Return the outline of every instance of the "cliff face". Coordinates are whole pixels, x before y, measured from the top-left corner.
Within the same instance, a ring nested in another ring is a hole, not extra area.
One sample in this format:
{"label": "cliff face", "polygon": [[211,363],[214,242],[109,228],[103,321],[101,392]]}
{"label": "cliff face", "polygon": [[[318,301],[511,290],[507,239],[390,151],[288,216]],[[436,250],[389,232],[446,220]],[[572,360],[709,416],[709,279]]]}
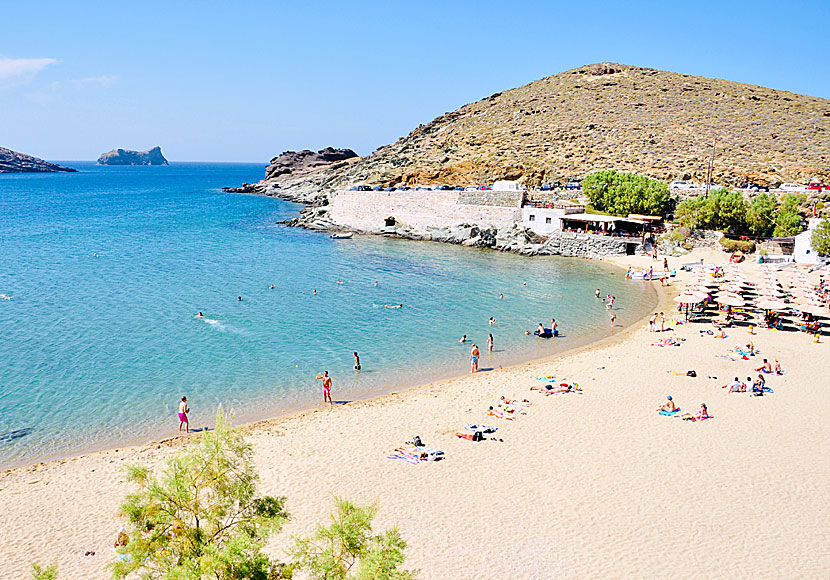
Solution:
{"label": "cliff face", "polygon": [[495,94],[437,118],[366,157],[299,176],[295,174],[274,175],[259,184],[259,189],[296,198],[323,196],[334,189],[357,184],[388,186],[399,184],[481,184],[503,179],[517,180],[529,186],[581,177],[604,168],[631,171],[669,181],[675,179],[704,180],[714,141],[715,149],[713,182],[735,186],[748,180],[770,185],[789,181],[803,183],[814,177],[830,180],[830,101],[747,84],[604,62],[560,73],[505,92]]}
{"label": "cliff face", "polygon": [[0,173],[17,173],[40,172],[74,172],[77,170],[47,162],[39,158],[0,147]]}
{"label": "cliff face", "polygon": [[137,151],[127,150],[119,148],[106,153],[102,154],[97,161],[98,165],[168,165],[168,161],[163,157],[160,146],[157,146],[145,151]]}

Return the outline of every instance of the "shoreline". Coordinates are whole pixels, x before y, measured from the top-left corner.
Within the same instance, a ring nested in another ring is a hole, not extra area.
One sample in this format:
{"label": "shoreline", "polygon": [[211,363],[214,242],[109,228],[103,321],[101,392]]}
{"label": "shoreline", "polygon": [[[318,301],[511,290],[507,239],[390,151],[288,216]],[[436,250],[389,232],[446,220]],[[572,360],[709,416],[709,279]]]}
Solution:
{"label": "shoreline", "polygon": [[[752,339],[765,356],[779,357],[788,374],[767,379],[775,394],[763,397],[727,393],[719,387],[736,374],[744,376],[761,361],[724,360],[723,351],[746,339],[746,327],[730,328],[727,342],[698,333],[708,326],[681,324],[656,335],[641,321],[602,341],[499,371],[470,374],[345,405],[321,408],[240,426],[253,447],[261,494],[286,496],[292,519],[265,547],[266,553],[283,561],[294,536],[306,536],[329,517],[335,496],[380,506],[374,528],[379,532],[396,524],[408,544],[406,568],[420,569],[423,579],[482,575],[528,580],[544,578],[707,578],[716,570],[721,577],[763,577],[785,565],[784,577],[821,578],[830,564],[830,555],[823,548],[830,508],[814,499],[828,493],[828,467],[816,458],[830,452],[829,427],[823,417],[830,411],[830,397],[821,381],[828,343],[816,344],[804,333],[757,329]],[[108,549],[122,523],[117,509],[130,489],[122,466],[135,462],[157,470],[190,439],[182,435],[143,446],[113,450],[0,472],[0,496],[6,516],[0,551],[9,556],[0,565],[0,577],[23,577],[31,562],[58,562],[62,580],[104,577],[106,564],[116,556]],[[447,453],[443,461],[416,465],[385,458],[392,450],[414,435]],[[653,409],[671,393],[685,412],[706,401],[715,419],[697,424],[660,416]],[[486,409],[501,397],[527,397],[533,405],[510,422],[486,416]],[[527,389],[545,374],[581,384],[581,395],[547,396]],[[499,432],[476,444],[453,436],[469,422],[496,425]],[[659,290],[658,308],[677,317],[671,298],[691,275],[678,271],[679,281]],[[651,347],[657,337],[681,339],[681,347]],[[654,555],[672,553],[672,567]],[[697,369],[697,378],[686,377],[686,369]]]}
{"label": "shoreline", "polygon": [[[144,449],[160,445],[170,445],[174,443],[178,446],[190,440],[188,434],[175,434],[166,436],[156,435],[136,440],[102,442],[78,452],[59,454],[13,464],[0,468],[0,475],[17,470],[71,460],[102,453]],[[556,359],[618,342],[635,329],[648,318],[651,309],[647,309],[645,314],[629,323],[616,334],[595,339],[584,337],[584,342],[549,355],[521,360],[498,369],[485,372],[499,372],[515,370],[525,365],[547,363]],[[377,403],[389,396],[395,396],[470,377],[470,373],[460,370],[443,377],[410,381],[406,384],[381,387],[381,393],[357,397],[345,403],[335,405],[335,407],[354,407],[361,403]],[[273,409],[257,413],[243,413],[242,416],[267,415],[243,420],[236,426],[247,432],[256,430],[258,426],[268,425],[291,419],[298,419],[317,412],[325,411],[327,407],[311,407],[311,403],[280,410]],[[651,285],[656,295],[652,308],[670,308],[672,303],[665,304],[665,287]],[[626,268],[615,260],[632,259],[632,255],[614,258],[607,258],[600,261],[624,273]],[[213,428],[207,425],[193,428],[202,430]],[[598,261],[590,258],[576,258],[582,260]]]}

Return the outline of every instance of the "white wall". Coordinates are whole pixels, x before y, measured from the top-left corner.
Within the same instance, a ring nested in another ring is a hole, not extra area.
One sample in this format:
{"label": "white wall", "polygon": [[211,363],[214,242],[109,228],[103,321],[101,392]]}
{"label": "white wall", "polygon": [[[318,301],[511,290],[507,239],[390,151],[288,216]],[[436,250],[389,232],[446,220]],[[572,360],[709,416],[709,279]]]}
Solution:
{"label": "white wall", "polygon": [[540,235],[548,235],[561,230],[561,217],[565,214],[565,210],[561,209],[529,207],[524,207],[522,211],[522,220],[523,226]]}
{"label": "white wall", "polygon": [[821,220],[820,218],[810,218],[808,221],[808,229],[794,237],[794,247],[793,258],[797,263],[816,264],[819,260],[819,256],[812,248],[812,232],[818,225]]}
{"label": "white wall", "polygon": [[363,231],[381,231],[385,226],[385,218],[394,217],[398,225],[417,231],[426,232],[428,227],[450,227],[465,224],[476,225],[480,227],[502,227],[521,220],[521,209],[517,207],[475,205],[458,203],[459,195],[463,192],[453,191],[398,191],[392,192],[368,191],[337,191],[331,203],[330,218],[335,224]]}

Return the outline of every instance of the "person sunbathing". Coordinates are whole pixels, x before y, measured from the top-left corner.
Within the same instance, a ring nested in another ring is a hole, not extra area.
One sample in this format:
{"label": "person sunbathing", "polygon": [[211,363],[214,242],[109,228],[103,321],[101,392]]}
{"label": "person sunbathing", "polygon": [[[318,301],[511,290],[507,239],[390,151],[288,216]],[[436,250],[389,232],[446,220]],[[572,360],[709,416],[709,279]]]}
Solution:
{"label": "person sunbathing", "polygon": [[723,328],[720,328],[718,334],[717,334],[713,337],[719,339],[723,339],[727,338]]}
{"label": "person sunbathing", "polygon": [[775,358],[775,365],[774,370],[775,374],[780,375],[784,374],[783,373],[780,363],[777,358],[776,360]]}
{"label": "person sunbathing", "polygon": [[742,390],[743,385],[743,384],[738,377],[735,377],[734,381],[727,385],[725,385],[721,388],[728,388],[728,393],[742,392],[745,388],[745,386]]}
{"label": "person sunbathing", "polygon": [[666,402],[655,410],[661,412],[663,411],[671,413],[676,412],[678,409],[671,395],[669,395]]}
{"label": "person sunbathing", "polygon": [[771,365],[766,358],[764,358],[763,363],[760,367],[756,368],[756,372],[761,372],[769,374],[773,372],[772,366]]}
{"label": "person sunbathing", "polygon": [[501,395],[500,399],[502,403],[506,405],[521,406],[529,406],[533,403],[526,399],[520,400],[512,399],[508,399]]}
{"label": "person sunbathing", "polygon": [[707,407],[705,403],[701,403],[700,412],[696,415],[689,413],[682,415],[682,419],[686,420],[697,421],[701,421],[707,419],[711,417],[708,413]]}
{"label": "person sunbathing", "polygon": [[498,418],[509,420],[513,420],[513,417],[504,414],[502,411],[494,409],[494,407],[490,406],[487,413],[488,416],[492,416]]}

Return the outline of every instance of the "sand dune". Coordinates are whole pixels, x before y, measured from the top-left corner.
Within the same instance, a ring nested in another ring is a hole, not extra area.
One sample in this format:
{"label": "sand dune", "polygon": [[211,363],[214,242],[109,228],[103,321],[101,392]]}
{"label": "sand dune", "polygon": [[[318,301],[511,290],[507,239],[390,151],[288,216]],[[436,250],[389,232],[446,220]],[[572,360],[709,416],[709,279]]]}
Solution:
{"label": "sand dune", "polygon": [[[827,578],[830,556],[827,550],[830,434],[826,419],[830,405],[827,343],[816,344],[805,334],[759,329],[753,338],[743,328],[731,329],[727,340],[699,336],[700,325],[682,325],[662,335],[687,338],[681,347],[650,347],[659,336],[641,324],[614,339],[552,359],[450,380],[374,399],[250,425],[264,493],[286,495],[293,520],[268,548],[275,555],[282,554],[292,535],[308,533],[332,511],[334,495],[380,504],[377,527],[398,524],[409,544],[407,564],[429,579],[484,577],[526,579],[579,578]],[[127,490],[120,467],[129,461],[160,465],[180,444],[176,441],[99,453],[0,473],[0,554],[0,578],[23,578],[31,561],[59,561],[62,580],[108,577],[104,565],[115,557],[109,548],[121,523],[115,513]],[[763,397],[727,393],[720,387],[735,375],[745,379],[761,360],[731,362],[718,356],[751,337],[763,355],[780,359],[789,374],[767,380],[776,393]],[[416,465],[384,457],[416,433],[426,443],[445,450],[446,460]],[[704,401],[715,418],[698,424],[658,415],[654,410],[670,393],[685,410],[694,411]],[[486,417],[485,410],[502,395],[533,400],[528,413],[511,422]],[[580,383],[584,393],[548,397],[529,390],[537,377],[549,373]],[[486,442],[474,443],[452,436],[470,422],[495,424],[500,430]],[[669,300],[682,286],[680,279],[663,293],[661,308],[668,312],[675,305]],[[671,375],[695,368],[697,378]],[[492,367],[485,352],[481,366]]]}

